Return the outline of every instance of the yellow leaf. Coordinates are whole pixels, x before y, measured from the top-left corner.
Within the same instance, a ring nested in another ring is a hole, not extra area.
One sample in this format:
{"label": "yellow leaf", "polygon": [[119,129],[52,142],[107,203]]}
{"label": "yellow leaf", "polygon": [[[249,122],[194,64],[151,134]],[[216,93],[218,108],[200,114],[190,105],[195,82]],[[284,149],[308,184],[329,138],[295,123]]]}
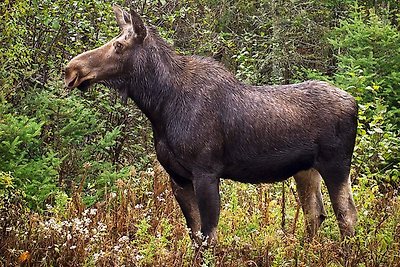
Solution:
{"label": "yellow leaf", "polygon": [[24,252],[19,256],[18,261],[20,264],[30,260],[31,256],[29,252],[27,251]]}
{"label": "yellow leaf", "polygon": [[373,85],[373,87],[372,85],[373,89],[377,91],[378,89],[379,91],[380,86],[378,85]]}

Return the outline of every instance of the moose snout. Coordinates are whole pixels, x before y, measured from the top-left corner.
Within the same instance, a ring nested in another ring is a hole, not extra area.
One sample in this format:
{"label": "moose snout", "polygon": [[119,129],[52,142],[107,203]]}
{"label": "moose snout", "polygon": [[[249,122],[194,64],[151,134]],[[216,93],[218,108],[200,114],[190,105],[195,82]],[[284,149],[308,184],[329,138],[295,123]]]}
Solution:
{"label": "moose snout", "polygon": [[96,72],[92,72],[87,66],[81,64],[77,64],[81,62],[78,62],[73,60],[66,66],[65,71],[64,84],[66,88],[71,89],[77,88],[85,92],[87,88],[94,82],[95,82],[96,76]]}
{"label": "moose snout", "polygon": [[74,86],[76,83],[78,79],[78,75],[76,75],[71,78],[65,79],[65,87],[69,88],[70,89],[71,89],[77,86]]}
{"label": "moose snout", "polygon": [[79,75],[78,71],[74,70],[67,66],[65,69],[65,73],[64,82],[65,87],[69,88],[70,89],[74,88],[78,80]]}

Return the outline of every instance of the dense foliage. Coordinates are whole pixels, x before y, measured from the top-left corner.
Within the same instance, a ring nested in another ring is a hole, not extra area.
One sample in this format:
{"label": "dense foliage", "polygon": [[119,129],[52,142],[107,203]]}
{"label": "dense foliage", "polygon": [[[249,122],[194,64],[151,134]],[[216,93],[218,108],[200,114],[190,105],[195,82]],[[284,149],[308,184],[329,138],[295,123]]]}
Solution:
{"label": "dense foliage", "polygon": [[[109,2],[96,0],[44,0],[40,1],[6,0],[0,3],[0,220],[0,265],[15,265],[16,260],[23,264],[58,266],[162,265],[190,265],[193,255],[180,212],[171,195],[167,179],[155,160],[149,123],[131,101],[124,105],[116,92],[98,85],[86,94],[66,91],[62,79],[62,68],[72,56],[100,45],[118,34]],[[144,20],[156,26],[164,38],[173,43],[178,53],[211,56],[220,61],[245,82],[256,84],[288,83],[311,79],[326,80],[351,93],[357,100],[359,107],[359,126],[352,173],[353,186],[360,215],[357,235],[352,242],[351,263],[363,266],[394,265],[399,262],[400,236],[400,72],[400,5],[398,1],[302,1],[298,0],[240,1],[133,1],[133,5],[144,15]],[[230,266],[337,265],[342,260],[337,227],[331,211],[318,240],[303,246],[302,219],[292,180],[283,184],[255,186],[226,182],[222,186],[223,207],[220,228],[220,245],[206,256],[206,265]],[[120,5],[127,6],[131,1],[117,1]]]}

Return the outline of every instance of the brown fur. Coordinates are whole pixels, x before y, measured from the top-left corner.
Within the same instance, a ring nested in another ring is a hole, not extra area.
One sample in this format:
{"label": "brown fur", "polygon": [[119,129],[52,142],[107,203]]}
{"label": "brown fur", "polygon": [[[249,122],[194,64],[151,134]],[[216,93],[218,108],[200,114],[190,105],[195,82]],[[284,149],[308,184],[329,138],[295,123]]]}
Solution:
{"label": "brown fur", "polygon": [[84,89],[94,83],[102,83],[119,91],[124,98],[131,98],[151,121],[154,133],[154,140],[158,159],[171,177],[174,193],[192,231],[200,230],[203,236],[214,240],[220,211],[219,178],[225,178],[252,183],[281,181],[295,175],[310,235],[314,235],[325,215],[320,190],[320,180],[315,178],[321,175],[328,188],[342,236],[353,235],[356,218],[356,211],[350,188],[349,173],[357,126],[357,104],[349,94],[324,82],[316,81],[280,86],[254,86],[241,83],[220,64],[209,58],[178,55],[151,27],[146,27],[135,12],[127,13],[115,5],[114,11],[122,31],[120,35],[103,46],[77,56],[69,62],[66,68],[65,82],[68,87]]}

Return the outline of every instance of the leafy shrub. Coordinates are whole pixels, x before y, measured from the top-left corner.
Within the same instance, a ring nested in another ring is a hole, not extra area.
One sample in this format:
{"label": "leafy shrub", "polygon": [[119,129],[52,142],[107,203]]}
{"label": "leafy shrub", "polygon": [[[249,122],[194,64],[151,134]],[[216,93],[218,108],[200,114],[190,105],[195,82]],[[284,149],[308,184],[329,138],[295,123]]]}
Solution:
{"label": "leafy shrub", "polygon": [[[143,121],[143,116],[130,106],[123,106],[115,93],[100,87],[84,96],[63,90],[61,69],[67,60],[82,51],[102,44],[118,32],[111,10],[111,3],[100,1],[74,1],[3,1],[0,5],[2,15],[0,57],[1,61],[0,72],[0,112],[0,151],[4,152],[0,157],[0,170],[12,173],[18,186],[24,190],[31,208],[42,209],[46,203],[58,203],[58,197],[64,198],[65,192],[70,194],[82,183],[82,191],[88,194],[85,201],[92,204],[103,197],[106,188],[110,189],[118,178],[127,178],[128,168],[121,168],[133,164],[140,169],[146,169],[150,159],[145,151],[150,142],[146,124],[134,127],[137,121]],[[109,21],[113,27],[103,21]],[[139,142],[143,139],[148,141]]]}
{"label": "leafy shrub", "polygon": [[0,171],[12,173],[15,178],[15,185],[24,190],[29,200],[31,207],[38,207],[44,204],[47,199],[58,190],[54,182],[59,174],[57,170],[60,164],[60,160],[52,150],[42,150],[40,136],[42,129],[43,123],[38,123],[35,119],[22,115],[18,115],[11,112],[0,115]]}
{"label": "leafy shrub", "polygon": [[372,184],[379,184],[382,188],[394,186],[399,187],[400,143],[400,115],[400,111],[398,107],[400,102],[399,87],[400,54],[395,52],[400,50],[400,35],[398,31],[385,15],[378,16],[372,9],[367,12],[363,7],[355,5],[349,14],[348,18],[341,20],[340,24],[331,32],[329,41],[337,52],[337,69],[333,76],[329,76],[310,70],[305,71],[309,78],[325,80],[329,81],[353,95],[357,100],[359,107],[359,121],[357,143],[355,149],[353,163],[355,171],[354,177],[366,179]]}
{"label": "leafy shrub", "polygon": [[388,112],[387,106],[383,105],[378,98],[375,102],[359,105],[359,117],[358,142],[355,148],[353,164],[356,171],[355,176],[361,179],[366,179],[371,180],[373,184],[379,184],[383,188],[391,185],[397,188],[400,184],[400,150],[399,129],[392,124],[393,119]]}
{"label": "leafy shrub", "polygon": [[373,9],[367,11],[357,6],[355,6],[348,19],[342,20],[339,27],[334,30],[330,42],[337,51],[338,67],[338,71],[335,75],[335,83],[342,85],[346,85],[348,90],[356,96],[361,103],[374,102],[374,98],[382,98],[383,104],[387,106],[387,112],[393,113],[392,118],[395,123],[400,127],[399,112],[398,107],[400,103],[400,91],[398,90],[400,82],[400,33],[386,16],[378,16]]}

